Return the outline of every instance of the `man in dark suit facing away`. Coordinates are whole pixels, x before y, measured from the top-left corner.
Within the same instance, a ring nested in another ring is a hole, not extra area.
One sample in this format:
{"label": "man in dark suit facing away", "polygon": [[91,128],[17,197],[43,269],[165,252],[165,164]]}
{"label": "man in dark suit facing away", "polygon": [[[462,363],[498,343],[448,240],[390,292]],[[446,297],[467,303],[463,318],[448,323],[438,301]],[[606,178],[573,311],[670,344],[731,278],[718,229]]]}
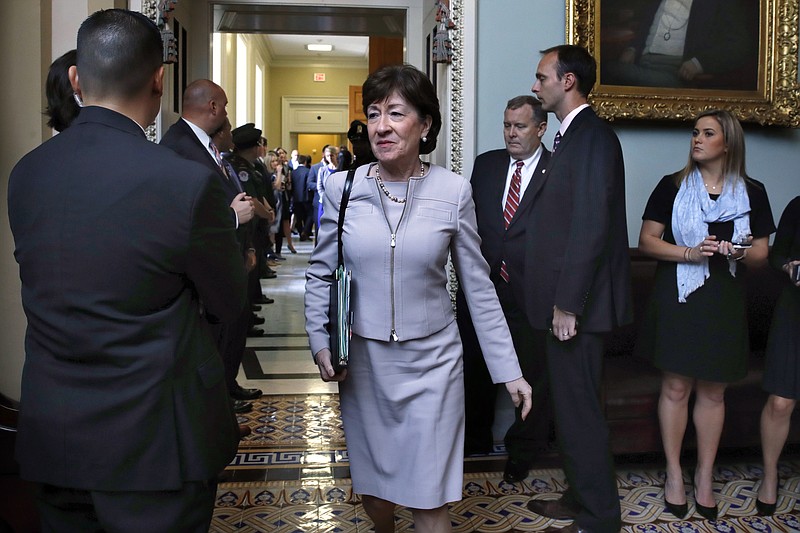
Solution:
{"label": "man in dark suit facing away", "polygon": [[[511,483],[524,481],[538,449],[548,441],[550,421],[547,396],[544,348],[536,345],[536,338],[524,310],[524,291],[527,281],[524,276],[527,221],[533,196],[527,192],[530,184],[541,176],[549,160],[550,152],[540,144],[547,127],[547,115],[537,98],[524,94],[508,101],[503,118],[503,133],[506,148],[485,152],[476,158],[470,181],[472,186],[482,253],[490,268],[490,275],[508,323],[524,377],[533,386],[533,400],[539,414],[524,420],[516,413],[515,421],[507,431],[504,439],[508,457],[503,478]],[[457,294],[458,323],[464,351],[464,370],[466,401],[465,454],[490,453],[493,444],[492,427],[494,418],[496,387],[492,382],[481,351],[463,293],[460,289]]]}
{"label": "man in dark suit facing away", "polygon": [[9,216],[22,283],[22,301],[28,321],[16,455],[24,478],[35,482],[43,531],[208,531],[214,504],[217,476],[234,456],[238,441],[237,424],[227,396],[222,362],[201,312],[226,322],[238,316],[245,300],[245,273],[223,189],[213,172],[147,140],[143,129],[158,115],[163,87],[162,42],[158,28],[142,14],[116,9],[95,12],[81,24],[77,40],[77,65],[70,68],[70,80],[85,105],[71,127],[26,155],[15,167],[9,179]]}
{"label": "man in dark suit facing away", "polygon": [[605,335],[611,330],[632,320],[623,156],[616,133],[588,107],[587,98],[596,80],[596,61],[583,47],[562,45],[543,51],[532,89],[542,103],[543,110],[554,113],[561,123],[555,138],[553,153],[543,175],[532,184],[532,204],[528,224],[525,266],[526,288],[526,311],[532,327],[544,337],[551,395],[553,402],[558,441],[570,490],[559,501],[529,500],[528,508],[538,514],[555,518],[574,518],[574,523],[560,531],[619,532],[621,522],[619,501],[609,443],[609,433],[599,398]]}

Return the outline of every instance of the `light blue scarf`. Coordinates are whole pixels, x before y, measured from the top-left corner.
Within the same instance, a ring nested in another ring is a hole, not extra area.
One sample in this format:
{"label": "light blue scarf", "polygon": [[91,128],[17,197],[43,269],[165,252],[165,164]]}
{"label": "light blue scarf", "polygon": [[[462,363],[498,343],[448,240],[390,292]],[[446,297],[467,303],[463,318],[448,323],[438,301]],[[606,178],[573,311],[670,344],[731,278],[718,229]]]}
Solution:
{"label": "light blue scarf", "polygon": [[[676,244],[691,247],[697,246],[708,234],[708,224],[712,222],[721,222],[734,221],[733,241],[745,240],[750,233],[750,205],[745,183],[743,179],[726,178],[723,182],[722,192],[716,201],[712,200],[706,190],[699,170],[695,169],[682,183],[674,201],[672,215],[672,229]],[[704,256],[700,263],[678,262],[677,269],[678,302],[685,303],[687,296],[699,288],[710,275],[708,261],[708,257]],[[729,271],[733,277],[736,271],[736,262],[729,258]]]}

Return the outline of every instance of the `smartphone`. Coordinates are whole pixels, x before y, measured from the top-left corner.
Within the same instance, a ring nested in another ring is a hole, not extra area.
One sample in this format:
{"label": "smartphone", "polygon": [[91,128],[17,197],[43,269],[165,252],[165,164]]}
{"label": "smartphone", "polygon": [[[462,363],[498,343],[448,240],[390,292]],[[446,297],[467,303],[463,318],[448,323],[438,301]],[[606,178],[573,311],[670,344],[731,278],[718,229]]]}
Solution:
{"label": "smartphone", "polygon": [[743,242],[739,243],[733,242],[732,244],[734,249],[747,249],[752,247],[752,244],[748,242]]}
{"label": "smartphone", "polygon": [[800,282],[800,264],[792,266],[792,279],[795,283]]}

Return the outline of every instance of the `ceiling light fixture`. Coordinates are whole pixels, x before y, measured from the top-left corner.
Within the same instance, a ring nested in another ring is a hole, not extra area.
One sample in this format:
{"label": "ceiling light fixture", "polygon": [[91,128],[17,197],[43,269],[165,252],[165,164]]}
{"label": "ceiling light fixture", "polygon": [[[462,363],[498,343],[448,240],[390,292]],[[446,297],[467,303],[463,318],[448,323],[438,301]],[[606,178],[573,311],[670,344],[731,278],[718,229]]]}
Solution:
{"label": "ceiling light fixture", "polygon": [[307,44],[306,47],[308,51],[323,52],[332,52],[333,46],[329,44]]}

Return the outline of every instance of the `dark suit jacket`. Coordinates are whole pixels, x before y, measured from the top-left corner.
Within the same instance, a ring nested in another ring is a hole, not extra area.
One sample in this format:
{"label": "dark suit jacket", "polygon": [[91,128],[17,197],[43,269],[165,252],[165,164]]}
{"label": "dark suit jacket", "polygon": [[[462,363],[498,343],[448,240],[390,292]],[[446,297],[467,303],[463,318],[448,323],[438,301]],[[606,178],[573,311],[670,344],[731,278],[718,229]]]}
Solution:
{"label": "dark suit jacket", "polygon": [[537,178],[542,176],[550,157],[550,152],[543,147],[541,156],[530,183],[507,230],[504,221],[503,193],[505,188],[505,178],[509,169],[510,157],[505,149],[494,150],[481,154],[476,158],[470,181],[472,186],[479,234],[481,238],[481,251],[490,268],[490,276],[495,283],[500,279],[499,274],[502,260],[505,259],[510,279],[519,283],[520,290],[524,285],[524,272],[526,221],[529,214],[533,196],[530,192]]}
{"label": "dark suit jacket", "polygon": [[632,321],[629,255],[626,216],[624,170],[621,147],[614,131],[588,107],[575,117],[557,149],[550,158],[545,173],[532,182],[524,196],[531,194],[531,212],[528,219],[525,271],[528,282],[526,289],[526,311],[533,327],[539,329],[550,328],[554,304],[560,309],[578,315],[579,331],[603,332]]}
{"label": "dark suit jacket", "polygon": [[227,393],[222,362],[201,315],[200,298],[208,310],[227,322],[237,318],[245,302],[245,273],[218,179],[207,169],[147,140],[141,128],[129,118],[108,109],[86,106],[68,129],[31,152],[18,163],[9,179],[9,216],[22,283],[22,300],[28,323],[16,456],[24,479],[75,488],[110,491],[179,489],[184,481],[213,479],[233,457],[238,443],[237,426]]}
{"label": "dark suit jacket", "polygon": [[307,202],[311,197],[308,190],[311,175],[308,167],[302,165],[291,172],[292,188],[292,199],[296,202]]}
{"label": "dark suit jacket", "polygon": [[[182,119],[178,119],[168,130],[161,139],[160,144],[169,148],[184,158],[202,164],[219,178],[219,182],[225,192],[226,204],[231,218],[236,225],[236,216],[230,205],[233,200],[240,191],[234,182],[226,176],[217,163],[186,122]],[[252,224],[238,224],[237,235],[240,245],[240,252],[244,253],[246,249],[252,246]]]}

